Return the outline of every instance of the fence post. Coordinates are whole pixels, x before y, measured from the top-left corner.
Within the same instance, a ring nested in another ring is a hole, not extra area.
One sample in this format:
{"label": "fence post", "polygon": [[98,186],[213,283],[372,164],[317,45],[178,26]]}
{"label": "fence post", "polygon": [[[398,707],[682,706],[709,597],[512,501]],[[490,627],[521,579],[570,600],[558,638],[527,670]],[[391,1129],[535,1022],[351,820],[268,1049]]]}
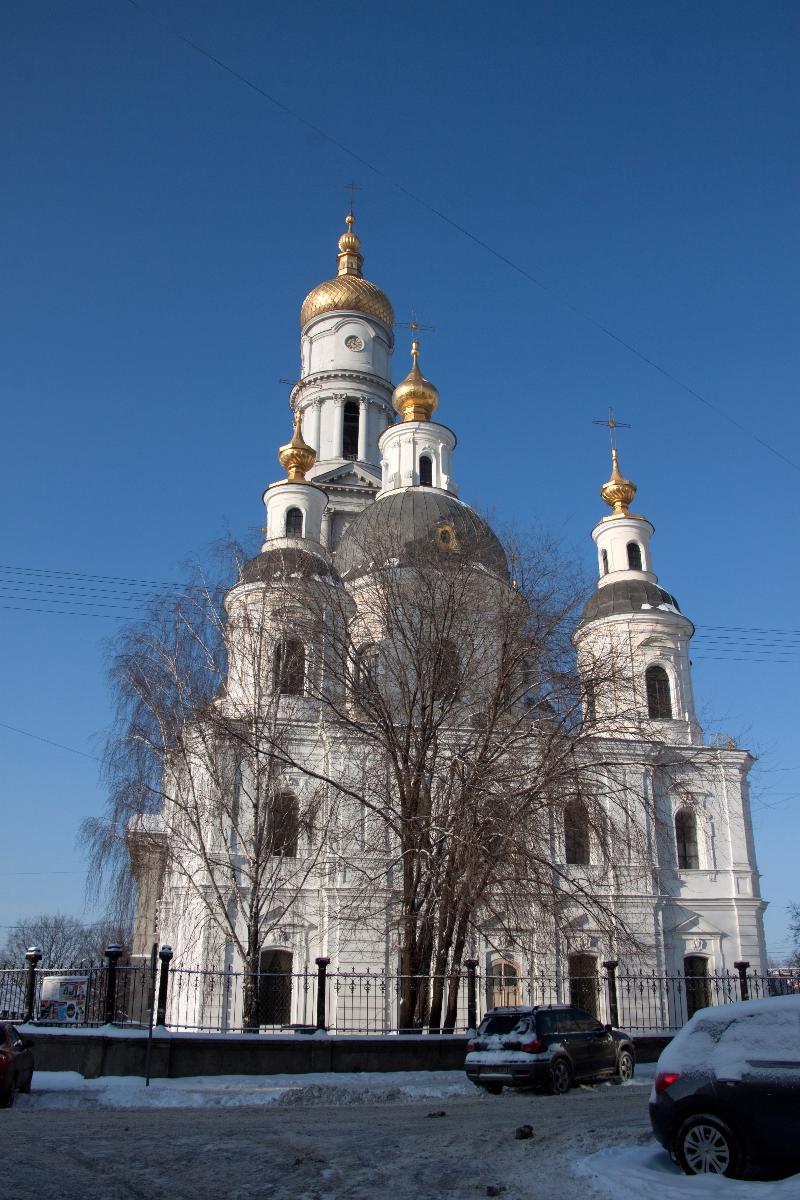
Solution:
{"label": "fence post", "polygon": [[173,957],[173,948],[165,943],[159,951],[160,969],[157,1008],[156,1024],[163,1027],[166,1023],[166,1012],[169,976],[169,964]]}
{"label": "fence post", "polygon": [[105,1006],[105,1024],[113,1024],[116,1002],[117,962],[122,954],[122,947],[115,943],[108,945],[104,953],[108,961],[108,967]]}
{"label": "fence post", "polygon": [[748,981],[746,972],[750,965],[749,961],[736,961],[733,966],[739,971],[740,991],[742,1001],[749,1000],[749,994]]}
{"label": "fence post", "polygon": [[467,971],[467,1023],[468,1029],[473,1030],[477,1029],[477,1001],[476,978],[476,971],[478,964],[478,959],[467,959],[464,964]]}
{"label": "fence post", "polygon": [[611,1025],[616,1028],[619,1026],[619,1018],[618,999],[616,981],[616,970],[619,964],[617,960],[609,960],[602,963],[607,972],[607,983],[609,1006],[609,1015]]}
{"label": "fence post", "polygon": [[24,1015],[23,1019],[27,1022],[32,1019],[34,1012],[35,999],[36,969],[43,956],[41,950],[35,946],[31,946],[26,951],[25,958],[28,965],[26,981],[26,989]]}
{"label": "fence post", "polygon": [[316,1020],[316,1028],[319,1030],[326,1030],[326,977],[327,967],[331,960],[327,957],[317,957],[315,961],[318,970],[317,991]]}

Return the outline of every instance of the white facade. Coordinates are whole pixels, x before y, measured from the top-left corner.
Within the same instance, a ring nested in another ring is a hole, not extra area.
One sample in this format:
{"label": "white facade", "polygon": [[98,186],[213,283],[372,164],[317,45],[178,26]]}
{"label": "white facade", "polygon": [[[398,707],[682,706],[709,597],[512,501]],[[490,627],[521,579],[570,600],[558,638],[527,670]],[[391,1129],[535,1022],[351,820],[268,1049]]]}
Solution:
{"label": "white facade", "polygon": [[[689,646],[694,629],[671,595],[659,588],[651,551],[652,525],[617,499],[615,511],[594,528],[599,578],[574,637],[579,664],[612,663],[608,685],[587,699],[587,718],[598,723],[598,756],[624,761],[632,791],[647,798],[646,859],[629,857],[634,840],[617,848],[611,873],[589,854],[589,863],[563,866],[605,896],[641,943],[637,967],[665,974],[681,973],[688,958],[716,974],[745,959],[756,970],[766,970],[762,913],[748,796],[749,753],[734,746],[705,745],[695,712]],[[291,407],[302,414],[302,437],[318,456],[305,481],[270,485],[264,495],[267,511],[264,570],[233,588],[225,605],[232,618],[249,605],[274,605],[273,642],[303,630],[303,606],[287,595],[287,581],[268,572],[269,555],[289,550],[305,556],[311,576],[338,587],[334,552],[351,520],[376,500],[381,507],[411,490],[453,498],[452,460],[456,437],[447,427],[428,420],[395,421],[390,374],[393,340],[384,296],[373,287],[360,308],[327,309],[324,294],[301,329],[301,377],[291,392]],[[332,970],[396,970],[395,946],[381,923],[387,900],[376,893],[374,919],[350,915],[348,869],[337,846],[337,870],[332,873],[323,848],[300,836],[293,864],[286,865],[288,908],[263,943],[263,962],[289,962],[294,971],[312,971],[315,956],[330,957]],[[216,929],[206,928],[175,876],[156,885],[152,854],[143,856],[137,927],[144,947],[154,937],[175,947],[176,962],[214,968],[237,965],[231,949]],[[471,949],[486,975],[509,969],[508,999],[514,999],[513,971],[563,977],[576,954],[598,966],[619,954],[608,935],[577,914],[570,934],[534,924],[505,955],[488,933],[474,941]],[[294,705],[293,756],[318,766],[320,775],[347,775],[352,750],[322,719],[317,705],[299,696]],[[351,234],[341,256],[339,281],[363,283]],[[306,645],[302,671],[315,673],[318,688],[324,666],[323,646]],[[659,745],[686,751],[683,769],[664,771]],[[236,705],[254,681],[232,679],[220,704]],[[302,771],[286,768],[285,789],[299,795],[309,784]],[[564,831],[554,825],[550,832],[553,855],[563,857]],[[291,1019],[306,1020],[297,996]],[[355,284],[347,302],[363,303]],[[274,645],[265,647],[264,663],[272,661]],[[357,588],[351,588],[353,609],[358,609]]]}

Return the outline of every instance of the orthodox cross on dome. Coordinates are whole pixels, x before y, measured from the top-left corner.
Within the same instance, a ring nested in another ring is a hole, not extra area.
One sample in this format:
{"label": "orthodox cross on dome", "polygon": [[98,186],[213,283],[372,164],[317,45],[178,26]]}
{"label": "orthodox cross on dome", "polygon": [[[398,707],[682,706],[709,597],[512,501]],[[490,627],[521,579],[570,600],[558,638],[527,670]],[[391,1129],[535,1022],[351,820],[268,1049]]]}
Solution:
{"label": "orthodox cross on dome", "polygon": [[411,308],[411,320],[406,322],[395,322],[396,326],[408,328],[415,334],[419,331],[436,332],[436,327],[426,324],[421,323],[418,319],[416,311]]}
{"label": "orthodox cross on dome", "polygon": [[350,201],[348,218],[345,219],[350,227],[354,220],[354,209],[355,191],[360,190],[358,185],[352,181],[344,185],[346,190],[350,192]]}
{"label": "orthodox cross on dome", "polygon": [[595,419],[592,424],[605,426],[609,429],[612,453],[617,450],[616,440],[616,430],[619,428],[631,429],[630,423],[618,422],[614,417],[613,408],[609,405],[608,418],[605,420]]}

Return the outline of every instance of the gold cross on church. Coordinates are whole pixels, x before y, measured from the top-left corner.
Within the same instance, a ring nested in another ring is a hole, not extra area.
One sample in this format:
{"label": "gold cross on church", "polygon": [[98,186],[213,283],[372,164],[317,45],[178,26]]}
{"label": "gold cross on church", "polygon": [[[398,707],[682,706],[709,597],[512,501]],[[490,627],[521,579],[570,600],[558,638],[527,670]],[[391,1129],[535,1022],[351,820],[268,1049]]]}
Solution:
{"label": "gold cross on church", "polygon": [[612,451],[616,449],[616,430],[619,428],[631,429],[630,423],[618,422],[614,417],[613,408],[609,405],[608,418],[605,420],[595,419],[592,424],[605,426],[609,429]]}

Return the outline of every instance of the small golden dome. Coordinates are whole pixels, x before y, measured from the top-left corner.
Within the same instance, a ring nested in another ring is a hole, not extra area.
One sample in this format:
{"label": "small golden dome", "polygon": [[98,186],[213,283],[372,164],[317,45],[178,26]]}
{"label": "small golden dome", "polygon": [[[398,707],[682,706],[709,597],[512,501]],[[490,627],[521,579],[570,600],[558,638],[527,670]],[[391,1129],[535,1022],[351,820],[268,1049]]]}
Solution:
{"label": "small golden dome", "polygon": [[624,478],[619,470],[617,450],[612,448],[612,471],[609,480],[601,487],[600,492],[601,498],[613,509],[611,517],[632,516],[628,510],[633,500],[637,490],[636,485],[631,481]]}
{"label": "small golden dome", "polygon": [[411,372],[395,389],[393,395],[393,406],[402,417],[404,422],[417,421],[429,421],[439,402],[439,394],[437,388],[423,376],[418,366],[419,346],[418,341],[412,341],[411,354],[413,363]]}
{"label": "small golden dome", "polygon": [[289,482],[305,482],[305,474],[313,465],[316,459],[316,452],[304,442],[301,432],[301,414],[299,407],[295,412],[293,435],[291,441],[279,449],[278,458],[282,466],[287,472],[287,478]]}
{"label": "small golden dome", "polygon": [[301,308],[301,327],[314,318],[329,311],[358,311],[379,319],[391,330],[394,323],[394,313],[390,301],[382,290],[362,276],[363,259],[360,240],[353,230],[354,217],[351,211],[346,218],[347,230],[339,238],[338,273],[336,278],[322,282],[307,295]]}

